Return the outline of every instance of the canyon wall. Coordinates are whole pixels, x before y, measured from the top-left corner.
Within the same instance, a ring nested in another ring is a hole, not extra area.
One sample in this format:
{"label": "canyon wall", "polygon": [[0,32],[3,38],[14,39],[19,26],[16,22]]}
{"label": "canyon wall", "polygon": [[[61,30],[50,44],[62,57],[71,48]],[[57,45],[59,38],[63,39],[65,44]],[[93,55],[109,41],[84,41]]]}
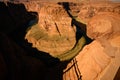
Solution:
{"label": "canyon wall", "polygon": [[[74,17],[76,21],[81,22],[81,23],[86,25],[86,32],[87,36],[94,40],[90,43],[91,44],[86,45],[80,53],[75,57],[82,76],[82,80],[113,80],[118,70],[120,65],[119,61],[120,59],[120,22],[119,24],[120,18],[120,12],[119,3],[115,3],[107,2],[106,3],[102,2],[100,3],[90,3],[92,4],[84,3],[69,3],[69,8],[70,14]],[[70,26],[71,18],[67,19],[67,16],[66,15],[67,13],[63,11],[64,12],[59,11],[60,9],[64,9],[59,7],[58,10],[57,10],[57,3],[56,6],[54,6],[49,4],[51,7],[52,8],[48,10],[53,12],[54,13],[47,13],[46,15],[46,11],[49,9],[47,8],[46,7],[44,11],[42,8],[42,7],[44,8],[45,6],[40,7],[41,9],[38,7],[33,8],[33,10],[38,9],[39,9],[39,18],[41,19],[42,17],[42,20],[45,13],[45,16],[54,15],[53,18],[58,17],[54,20],[52,18],[52,21],[54,21],[58,24],[58,27],[60,31],[64,31],[63,28],[64,26],[59,27],[59,23],[60,25],[64,23],[66,23],[65,25],[69,24]],[[63,80],[65,79],[69,80],[67,79],[77,80],[74,75],[74,71],[71,71],[72,69],[65,74],[63,74]],[[69,33],[71,35],[75,33],[69,32],[65,32],[66,35],[69,36]],[[28,7],[30,5],[27,5],[27,6],[28,10],[32,10],[32,8]],[[41,22],[43,21],[41,20],[38,22],[40,23],[45,27]],[[63,22],[60,21],[57,23],[58,19],[62,20]],[[52,11],[55,7],[57,11],[54,11]],[[53,28],[51,29],[52,33],[54,34]],[[71,42],[74,42],[74,40],[71,40],[70,43],[71,45]],[[52,25],[50,24],[52,28],[54,25],[54,24]],[[59,32],[62,34],[64,34],[64,32]],[[66,30],[70,30],[66,27]],[[47,17],[47,21],[49,18],[50,17]],[[66,19],[63,20],[62,17]],[[58,13],[56,12],[58,11],[60,12]],[[59,50],[58,48],[55,49]],[[36,5],[39,6],[41,5]],[[61,49],[63,50],[62,47]],[[70,67],[69,65],[67,66]],[[68,63],[70,64],[72,63]],[[59,18],[60,17],[62,18]],[[72,31],[72,28],[71,29]],[[73,77],[70,77],[71,76]]]}
{"label": "canyon wall", "polygon": [[[77,55],[77,56],[72,59],[64,69],[62,79],[65,80],[81,80],[79,79],[86,80],[111,80],[115,79],[118,80],[116,77],[117,71],[119,71],[120,64],[119,59],[120,61],[120,22],[119,24],[120,18],[120,3],[105,2],[85,3],[60,3],[62,2],[56,3],[52,3],[44,2],[44,3],[33,1],[30,1],[26,2],[20,2],[25,5],[23,6],[27,9],[21,12],[21,14],[25,14],[25,15],[21,17],[17,17],[15,16],[20,16],[20,14],[16,12],[17,13],[12,13],[17,9],[12,7],[10,3],[5,3],[7,4],[5,5],[10,7],[8,9],[13,20],[12,22],[11,19],[9,24],[15,24],[16,22],[16,25],[10,25],[19,27],[24,24],[26,23],[33,26],[31,26],[26,30],[27,32],[24,37],[29,43],[32,43],[32,47],[37,49],[37,50],[45,52],[53,57],[61,54],[65,52],[70,51],[69,52],[76,47],[77,43],[81,37],[81,35],[89,37],[92,40],[84,46],[82,50]],[[75,67],[71,66],[75,64],[77,64],[78,69],[76,74]],[[37,19],[30,16],[29,12],[32,12],[32,15],[37,17]],[[5,32],[9,33],[15,30],[13,29]],[[51,73],[52,71],[55,68],[51,68]],[[35,20],[36,24],[32,24]],[[29,60],[25,63],[30,63]],[[16,5],[21,3],[19,3],[17,1]],[[26,62],[27,57],[24,58]],[[34,12],[38,14],[38,16],[34,13]],[[19,23],[19,20],[21,20],[21,23]],[[71,68],[69,70],[69,67],[73,67]],[[41,62],[42,66],[44,65]],[[12,15],[15,14],[17,15]]]}

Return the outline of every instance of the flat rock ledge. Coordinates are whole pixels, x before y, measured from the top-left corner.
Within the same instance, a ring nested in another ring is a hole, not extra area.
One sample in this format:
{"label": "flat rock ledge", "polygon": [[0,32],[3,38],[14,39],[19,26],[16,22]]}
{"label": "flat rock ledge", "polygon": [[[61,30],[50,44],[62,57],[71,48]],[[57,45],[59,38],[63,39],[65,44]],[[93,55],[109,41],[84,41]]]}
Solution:
{"label": "flat rock ledge", "polygon": [[79,54],[76,58],[78,62],[79,68],[81,72],[82,78],[82,80],[118,80],[115,77],[120,66],[120,61],[119,63],[120,57],[120,22],[119,24],[120,19],[120,15],[115,13],[107,12],[102,12],[104,13],[100,13],[89,20],[87,27],[87,35],[91,38],[95,40],[90,44],[84,47],[84,48]]}

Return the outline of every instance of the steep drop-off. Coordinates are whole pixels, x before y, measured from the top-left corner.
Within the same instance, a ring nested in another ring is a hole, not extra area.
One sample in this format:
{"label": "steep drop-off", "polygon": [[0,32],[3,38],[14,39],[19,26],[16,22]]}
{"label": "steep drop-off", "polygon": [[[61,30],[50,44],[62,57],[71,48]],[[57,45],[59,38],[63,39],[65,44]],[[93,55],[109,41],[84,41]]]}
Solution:
{"label": "steep drop-off", "polygon": [[[34,1],[22,2],[21,3],[17,2],[11,3],[4,3],[0,2],[0,18],[0,24],[4,29],[0,29],[2,33],[1,35],[1,43],[0,45],[1,49],[0,53],[1,57],[0,56],[0,61],[2,65],[0,74],[2,75],[1,80],[4,79],[19,80],[23,79],[38,80],[40,79],[45,80],[70,80],[68,79],[75,80],[114,80],[112,79],[118,80],[119,76],[120,58],[120,22],[119,24],[120,18],[120,3],[104,2],[99,3],[95,2],[87,3],[75,3],[71,2],[63,3],[62,2],[56,3],[50,3],[46,2],[42,3],[38,1]],[[82,34],[86,38],[90,37],[93,41],[89,44],[87,44],[81,51],[81,46],[78,44],[81,39]],[[58,58],[66,60],[66,55],[76,53],[72,58],[72,60],[68,62],[60,62]],[[64,53],[68,53],[57,58],[53,56],[55,56],[63,54]],[[7,34],[8,38],[2,34]],[[117,74],[117,77],[114,76]],[[118,70],[118,75],[117,73]]]}

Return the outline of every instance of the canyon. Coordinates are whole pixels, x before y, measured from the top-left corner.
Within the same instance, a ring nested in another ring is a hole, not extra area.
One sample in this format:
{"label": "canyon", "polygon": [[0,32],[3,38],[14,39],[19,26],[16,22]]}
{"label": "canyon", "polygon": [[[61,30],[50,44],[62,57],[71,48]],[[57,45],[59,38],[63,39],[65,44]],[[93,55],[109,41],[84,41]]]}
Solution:
{"label": "canyon", "polygon": [[[118,80],[120,77],[119,70],[120,64],[119,59],[120,61],[120,22],[119,24],[120,18],[120,3],[118,2],[116,3],[108,1],[95,1],[82,2],[76,0],[63,2],[61,1],[49,2],[51,1],[30,1],[16,1],[10,2],[8,1],[4,2],[0,2],[1,7],[0,14],[1,19],[0,20],[0,25],[4,27],[0,31],[8,36],[11,41],[2,35],[1,42],[2,43],[1,48],[5,51],[1,51],[1,55],[3,55],[2,52],[8,53],[10,50],[12,54],[13,52],[12,56],[16,55],[12,47],[16,47],[17,51],[18,51],[17,55],[15,59],[10,58],[10,61],[14,63],[14,60],[17,60],[19,64],[12,65],[12,67],[17,67],[15,70],[12,68],[14,74],[9,77],[13,80],[15,75],[14,71],[18,71],[15,77],[16,80],[20,77],[23,72],[16,69],[21,69],[22,65],[29,67],[26,71],[24,75],[22,75],[21,79],[40,80],[38,79],[47,80],[103,80]],[[4,76],[5,72],[7,72],[7,67],[5,64],[4,60],[1,56],[1,65],[4,63],[3,67],[1,66],[3,69],[4,74],[0,73]],[[11,49],[4,47],[4,41],[8,42],[7,46],[11,45]],[[22,77],[27,74],[26,78]],[[27,78],[31,75],[32,78]],[[32,74],[27,73],[31,71]],[[21,59],[18,59],[20,55]],[[13,41],[13,43],[10,42]],[[78,68],[78,70],[75,69]]]}

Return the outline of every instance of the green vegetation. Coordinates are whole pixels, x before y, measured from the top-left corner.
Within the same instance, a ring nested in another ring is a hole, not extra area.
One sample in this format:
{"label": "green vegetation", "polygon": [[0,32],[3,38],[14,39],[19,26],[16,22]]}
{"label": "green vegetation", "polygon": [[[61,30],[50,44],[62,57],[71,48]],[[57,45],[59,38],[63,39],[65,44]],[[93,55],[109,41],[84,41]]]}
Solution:
{"label": "green vegetation", "polygon": [[[39,27],[39,24],[36,24],[32,26],[30,30],[30,32],[31,32],[28,36],[32,37],[37,40],[41,39],[44,40],[55,41],[60,42],[60,43],[65,41],[66,40],[66,36],[58,36],[60,35],[49,36],[49,34]],[[79,53],[88,41],[87,40],[87,39],[84,33],[83,34],[83,35],[74,46],[72,49],[66,52],[65,52],[62,54],[56,56],[52,56],[59,59],[61,60],[59,61],[68,61],[72,59],[78,54],[79,54]],[[70,14],[72,19],[74,19],[74,20],[83,24],[87,24],[85,22],[77,18],[76,16],[72,15],[73,14],[69,11]],[[55,45],[50,46],[53,47],[55,47]]]}
{"label": "green vegetation", "polygon": [[76,42],[76,45],[72,48],[74,49],[72,49],[67,52],[57,56],[55,57],[61,60],[59,61],[66,61],[70,60],[76,56],[82,49],[86,43],[86,40],[84,36],[82,36],[79,40],[77,44]]}
{"label": "green vegetation", "polygon": [[35,38],[33,39],[40,40],[38,39],[43,38],[47,36],[48,35],[44,32],[42,31],[44,30],[40,29],[38,24],[36,24],[31,27],[29,36]]}

